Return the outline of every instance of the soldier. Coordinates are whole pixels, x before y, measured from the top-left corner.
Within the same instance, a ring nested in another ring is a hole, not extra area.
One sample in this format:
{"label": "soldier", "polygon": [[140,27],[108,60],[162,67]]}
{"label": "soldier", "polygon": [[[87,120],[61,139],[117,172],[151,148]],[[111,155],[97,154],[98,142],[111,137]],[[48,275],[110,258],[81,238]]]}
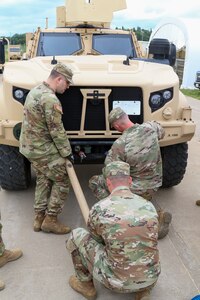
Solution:
{"label": "soldier", "polygon": [[35,201],[34,208],[35,210],[34,231],[41,231],[50,232],[58,234],[65,234],[71,231],[70,227],[64,225],[58,222],[57,217],[61,212],[65,201],[69,192],[70,183],[66,169],[66,157],[73,162],[72,150],[65,130],[62,121],[62,107],[60,102],[55,93],[64,93],[69,87],[72,82],[73,72],[65,65],[59,62],[52,70],[46,82],[44,82],[31,90],[28,95],[24,107],[24,115],[20,139],[20,152],[31,162],[37,177],[36,182]]}
{"label": "soldier", "polygon": [[[5,249],[5,245],[4,245],[1,233],[2,231],[2,226],[0,222],[0,267],[2,267],[7,263],[16,260],[22,256],[23,254],[21,250],[19,249],[15,249],[9,250]],[[0,280],[0,290],[2,290],[6,287],[5,286],[4,282]]]}
{"label": "soldier", "polygon": [[[133,180],[130,188],[132,192],[148,200],[152,200],[152,196],[162,184],[162,162],[159,144],[158,140],[164,138],[164,130],[161,125],[154,121],[141,124],[133,124],[126,113],[119,107],[117,107],[110,112],[109,117],[109,121],[110,125],[123,134],[114,142],[105,159],[105,165],[113,161],[126,161],[130,166],[130,174]],[[96,175],[91,178],[88,185],[95,195],[99,200],[109,195],[103,175]],[[158,213],[159,215],[159,237],[160,239],[166,236],[169,230],[169,225],[172,218],[171,214],[163,211],[159,209]]]}
{"label": "soldier", "polygon": [[124,162],[117,161],[107,164],[103,170],[103,175],[106,181],[108,189],[111,194],[106,198],[95,204],[90,211],[87,224],[88,230],[81,228],[73,230],[67,242],[66,246],[71,254],[75,270],[75,275],[70,276],[69,283],[72,288],[88,299],[93,299],[96,295],[96,291],[93,282],[93,278],[100,282],[107,288],[116,292],[125,293],[136,293],[135,300],[149,300],[150,290],[155,284],[160,273],[160,269],[159,254],[157,246],[158,230],[158,224],[157,213],[152,203],[137,195],[132,193],[129,187],[132,180],[130,176],[130,165]]}

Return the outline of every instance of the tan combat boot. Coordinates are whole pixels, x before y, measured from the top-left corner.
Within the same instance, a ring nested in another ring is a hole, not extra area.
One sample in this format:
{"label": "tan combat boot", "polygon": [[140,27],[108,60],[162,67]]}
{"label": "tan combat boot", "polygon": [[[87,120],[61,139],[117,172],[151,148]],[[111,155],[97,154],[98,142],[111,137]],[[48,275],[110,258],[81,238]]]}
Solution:
{"label": "tan combat boot", "polygon": [[18,259],[19,258],[23,255],[22,251],[19,249],[14,249],[10,250],[5,250],[1,256],[0,257],[0,267],[1,267],[7,263]]}
{"label": "tan combat boot", "polygon": [[171,223],[172,217],[171,213],[167,212],[165,212],[161,210],[161,211],[158,212],[158,219],[159,223],[158,230],[158,239],[162,239],[163,238],[168,234],[169,230],[169,224]]}
{"label": "tan combat boot", "polygon": [[200,206],[200,200],[197,200],[196,203],[197,206]]}
{"label": "tan combat boot", "polygon": [[0,280],[0,291],[4,289],[5,287],[5,286],[4,282]]}
{"label": "tan combat boot", "polygon": [[93,281],[89,281],[85,282],[81,281],[74,275],[72,275],[69,280],[69,284],[74,290],[83,295],[86,299],[91,300],[97,299],[96,298],[96,294],[97,296],[96,290],[94,286]]}
{"label": "tan combat boot", "polygon": [[71,228],[66,226],[65,225],[58,222],[57,220],[57,216],[51,215],[46,215],[46,216],[43,222],[41,227],[42,231],[49,233],[51,232],[57,234],[66,234],[70,232],[71,230]]}
{"label": "tan combat boot", "polygon": [[148,289],[140,292],[136,292],[135,294],[135,296],[134,300],[150,300],[150,290]]}
{"label": "tan combat boot", "polygon": [[45,217],[45,213],[43,212],[36,212],[35,215],[34,223],[33,228],[35,232],[39,232],[41,230],[41,226],[43,222]]}

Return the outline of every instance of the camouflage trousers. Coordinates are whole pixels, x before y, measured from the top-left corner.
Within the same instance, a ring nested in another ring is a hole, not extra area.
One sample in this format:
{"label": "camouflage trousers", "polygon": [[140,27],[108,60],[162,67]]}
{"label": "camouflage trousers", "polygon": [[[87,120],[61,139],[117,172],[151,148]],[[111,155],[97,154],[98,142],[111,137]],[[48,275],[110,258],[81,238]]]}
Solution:
{"label": "camouflage trousers", "polygon": [[[103,175],[96,175],[92,177],[91,177],[89,181],[89,187],[92,191],[95,197],[99,200],[103,199],[109,196],[109,191],[108,191],[105,179]],[[131,192],[140,196],[147,200],[151,201],[154,193],[158,190],[156,189],[138,190],[138,189],[136,190],[133,185],[130,187]]]}
{"label": "camouflage trousers", "polygon": [[66,166],[66,159],[62,158],[59,154],[57,154],[50,157],[46,157],[41,159],[31,161],[34,170],[35,170],[37,178],[36,179],[35,202],[34,206],[35,212],[45,211],[49,214],[54,215],[58,215],[62,211],[64,204],[69,192],[70,185],[70,181],[67,173]]}
{"label": "camouflage trousers", "polygon": [[0,222],[0,256],[2,256],[4,252],[5,248],[5,246],[3,242],[2,235],[2,225]]}
{"label": "camouflage trousers", "polygon": [[66,247],[71,254],[72,260],[74,265],[75,271],[77,278],[81,281],[89,281],[94,278],[95,279],[109,289],[119,293],[130,293],[138,291],[145,289],[155,282],[153,278],[151,283],[143,282],[139,283],[134,283],[128,279],[121,280],[115,276],[110,265],[109,266],[108,261],[106,258],[105,246],[101,243],[97,242],[90,234],[88,231],[82,228],[78,228],[73,230],[69,238],[66,242]]}

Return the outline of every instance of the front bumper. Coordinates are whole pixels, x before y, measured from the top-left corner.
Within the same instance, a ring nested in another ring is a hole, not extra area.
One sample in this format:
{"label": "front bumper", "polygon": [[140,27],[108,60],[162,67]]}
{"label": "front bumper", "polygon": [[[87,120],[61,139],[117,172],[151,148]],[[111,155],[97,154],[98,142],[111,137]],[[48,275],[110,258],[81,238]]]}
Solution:
{"label": "front bumper", "polygon": [[21,122],[11,121],[7,120],[3,120],[1,121],[0,122],[0,144],[1,144],[19,147],[19,138],[21,127]]}
{"label": "front bumper", "polygon": [[193,135],[194,135],[196,126],[193,121],[174,121],[172,122],[165,122],[161,123],[161,124],[165,130],[165,135],[163,139],[161,140],[160,141],[160,145],[161,147],[186,142],[192,139]]}
{"label": "front bumper", "polygon": [[[189,141],[193,136],[195,132],[195,127],[196,127],[195,123],[191,120],[186,118],[183,120],[171,121],[161,122],[161,124],[165,130],[165,136],[160,142],[161,147],[180,143]],[[19,147],[19,139],[21,124],[20,122],[4,120],[0,122],[0,144],[2,144]],[[74,135],[73,132],[68,131],[67,134],[69,138],[73,145],[77,144],[81,144],[79,140],[86,141],[87,139],[87,144],[90,144],[90,140],[92,145],[99,145],[99,140],[103,139],[105,141],[105,145],[108,145],[108,141],[113,141],[121,135],[115,131],[103,131],[97,135],[94,131],[89,135],[82,134],[78,134]],[[104,143],[101,141],[101,145]]]}

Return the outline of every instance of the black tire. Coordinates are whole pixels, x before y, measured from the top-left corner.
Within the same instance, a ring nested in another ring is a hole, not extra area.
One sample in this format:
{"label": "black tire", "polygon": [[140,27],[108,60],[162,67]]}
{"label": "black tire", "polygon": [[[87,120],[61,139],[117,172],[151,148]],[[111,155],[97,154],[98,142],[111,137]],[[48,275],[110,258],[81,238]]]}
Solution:
{"label": "black tire", "polygon": [[180,144],[172,145],[170,146],[162,147],[161,150],[163,169],[163,180],[162,187],[165,188],[171,187],[176,185],[180,183],[184,176],[186,170],[188,155],[188,144],[186,143],[182,143]]}
{"label": "black tire", "polygon": [[0,145],[0,184],[3,189],[8,190],[20,190],[27,189],[30,184],[31,180],[31,171],[30,162],[19,152],[19,148],[11,146],[4,145]]}

